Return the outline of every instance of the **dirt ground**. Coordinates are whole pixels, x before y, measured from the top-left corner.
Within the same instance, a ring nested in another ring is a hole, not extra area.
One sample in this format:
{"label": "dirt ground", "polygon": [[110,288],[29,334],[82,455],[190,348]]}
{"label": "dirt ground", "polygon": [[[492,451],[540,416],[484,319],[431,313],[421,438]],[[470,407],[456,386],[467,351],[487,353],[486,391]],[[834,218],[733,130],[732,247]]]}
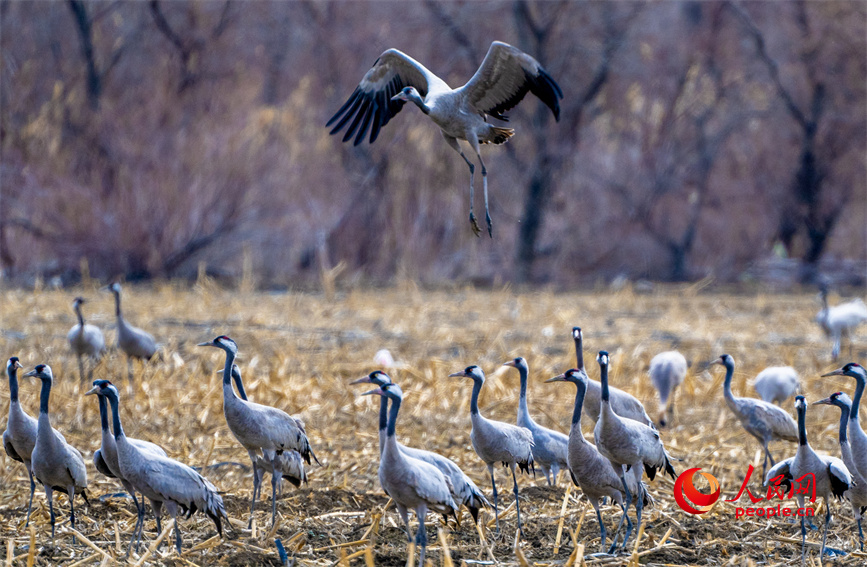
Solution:
{"label": "dirt ground", "polygon": [[[130,322],[151,332],[161,345],[161,358],[143,367],[136,363],[134,383],[128,384],[126,359],[113,349],[95,369],[94,378],[108,378],[119,386],[125,433],[162,444],[171,457],[201,469],[222,493],[232,527],[221,540],[210,520],[200,514],[182,522],[183,554],[166,545],[143,557],[158,535],[149,510],[142,549],[130,562],[149,565],[280,565],[274,540],[280,538],[295,565],[406,565],[408,547],[399,517],[378,484],[377,399],[359,396],[366,388],[347,383],[375,369],[374,353],[387,348],[397,362],[387,371],[405,392],[397,434],[404,443],[437,451],[453,459],[491,498],[490,478],[470,444],[469,383],[446,376],[476,363],[488,374],[479,404],[486,417],[515,422],[519,374],[501,363],[522,355],[530,364],[529,402],[532,415],[540,424],[567,432],[575,394],[573,385],[543,381],[575,365],[571,327],[584,328],[587,365],[591,378],[599,378],[594,354],[602,348],[612,353],[611,382],[640,398],[653,416],[658,404],[646,373],[653,354],[676,347],[690,361],[689,374],[676,399],[676,421],[660,433],[679,471],[698,466],[720,480],[724,499],[735,496],[750,463],[761,467],[760,445],[744,432],[722,401],[723,369],[707,364],[725,351],[736,359],[735,395],[756,396],[749,382],[766,365],[794,365],[809,402],[855,386],[850,378],[819,378],[820,374],[837,367],[830,359],[830,344],[812,320],[820,306],[813,294],[713,293],[696,286],[658,287],[651,293],[617,292],[569,294],[464,289],[425,291],[409,285],[394,289],[343,292],[332,301],[313,293],[237,293],[205,283],[188,290],[172,284],[124,288],[124,313]],[[658,478],[649,485],[656,504],[645,511],[646,524],[637,545],[634,532],[625,552],[613,557],[599,554],[599,530],[593,509],[563,473],[556,488],[546,486],[543,475],[519,477],[524,535],[518,545],[510,475],[497,469],[502,531],[495,534],[493,515],[483,512],[485,546],[465,511],[460,527],[428,515],[429,561],[436,565],[560,565],[584,563],[588,565],[799,565],[800,527],[781,518],[735,519],[734,504],[721,501],[699,517],[683,512],[674,501],[672,480]],[[78,504],[78,530],[88,542],[78,541],[69,528],[66,496],[54,496],[60,525],[52,543],[45,494],[37,487],[31,533],[23,528],[29,486],[23,466],[0,453],[0,558],[7,565],[109,565],[121,560],[135,520],[134,507],[117,483],[98,474],[89,460],[100,444],[97,400],[82,395],[91,385],[82,382],[64,336],[76,321],[70,305],[76,294],[89,299],[83,310],[88,321],[102,328],[110,345],[115,341],[112,295],[87,286],[72,291],[0,291],[0,355],[20,357],[26,371],[43,362],[52,365],[56,378],[51,401],[51,421],[88,461],[90,507]],[[323,465],[309,468],[309,484],[297,489],[285,483],[276,530],[270,533],[270,483],[266,480],[252,530],[246,530],[252,481],[248,456],[231,435],[222,416],[221,352],[194,346],[221,334],[230,335],[240,346],[239,362],[250,398],[303,417],[312,444]],[[867,555],[857,552],[857,530],[848,504],[834,502],[827,546],[847,553],[823,564],[864,565]],[[820,406],[807,411],[809,441],[819,451],[838,456],[836,408]],[[38,406],[38,384],[21,378],[21,405],[34,416]],[[808,532],[808,561],[817,566],[821,531]],[[794,455],[795,445],[777,441],[770,448],[776,459]],[[854,360],[865,359],[865,330],[855,336]],[[602,511],[611,534],[621,513],[610,505]],[[756,471],[749,486],[763,496]],[[1,396],[0,415],[7,415],[8,395]]]}

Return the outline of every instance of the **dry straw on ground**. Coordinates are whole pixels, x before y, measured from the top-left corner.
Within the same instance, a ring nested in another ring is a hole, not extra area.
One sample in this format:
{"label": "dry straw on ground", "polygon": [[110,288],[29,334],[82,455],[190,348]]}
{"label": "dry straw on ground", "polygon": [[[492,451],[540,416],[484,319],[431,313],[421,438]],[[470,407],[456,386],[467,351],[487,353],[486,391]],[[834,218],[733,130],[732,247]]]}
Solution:
{"label": "dry straw on ground", "polygon": [[[679,469],[701,467],[720,479],[725,499],[737,492],[749,462],[760,464],[759,445],[738,426],[722,402],[722,369],[706,371],[707,362],[726,351],[738,362],[733,388],[739,395],[755,395],[746,382],[766,365],[792,364],[801,372],[808,401],[854,387],[850,379],[819,379],[820,372],[831,368],[829,345],[812,321],[818,306],[813,295],[722,295],[684,287],[639,296],[629,292],[590,294],[516,293],[510,290],[429,292],[413,289],[349,292],[330,302],[315,294],[238,294],[201,285],[189,292],[167,284],[151,289],[128,287],[125,297],[127,319],[153,333],[163,345],[163,360],[138,371],[133,393],[122,396],[127,433],[162,444],[172,456],[203,470],[223,493],[234,531],[222,540],[204,516],[182,521],[185,551],[179,558],[168,544],[155,551],[155,527],[149,513],[139,565],[278,565],[273,537],[280,537],[296,565],[405,565],[406,545],[399,518],[377,484],[376,403],[347,382],[373,369],[373,354],[387,347],[399,362],[390,373],[407,394],[398,433],[407,444],[436,450],[454,459],[490,495],[490,480],[469,444],[469,386],[445,376],[475,362],[490,374],[479,404],[486,416],[513,421],[518,395],[518,373],[500,364],[518,355],[530,361],[530,410],[542,425],[567,430],[575,387],[542,382],[574,365],[571,326],[584,327],[588,362],[599,348],[612,352],[612,382],[641,398],[652,415],[657,402],[645,374],[653,354],[677,347],[691,362],[689,375],[678,396],[676,424],[661,433]],[[547,488],[541,475],[520,478],[526,538],[514,546],[515,514],[509,489],[502,490],[503,536],[494,538],[488,514],[484,548],[466,513],[462,527],[438,530],[434,516],[429,516],[430,560],[437,565],[473,565],[494,560],[509,565],[793,565],[799,563],[799,530],[794,524],[775,519],[735,520],[733,506],[722,501],[702,517],[682,513],[673,500],[669,478],[650,484],[656,503],[637,543],[634,534],[626,553],[615,558],[593,555],[599,548],[597,519],[578,489],[568,490],[565,474],[556,488]],[[276,530],[269,530],[269,491],[257,510],[254,532],[245,531],[251,481],[246,454],[230,435],[222,416],[220,378],[213,373],[224,361],[214,349],[196,349],[194,344],[226,333],[240,344],[240,363],[251,398],[302,415],[322,466],[310,469],[310,485],[298,490],[285,486]],[[111,296],[90,289],[43,292],[5,291],[0,298],[0,355],[19,356],[26,368],[49,362],[58,377],[51,402],[53,424],[89,458],[99,444],[97,400],[81,395],[89,386],[80,382],[64,336],[75,320],[69,304],[75,294],[89,298],[84,314],[114,339]],[[57,497],[62,524],[52,545],[44,494],[37,489],[32,534],[23,529],[28,488],[24,467],[2,454],[0,464],[0,533],[6,565],[111,565],[123,552],[135,518],[130,500],[116,496],[122,489],[89,468],[93,504],[80,514],[79,537],[68,528],[65,496]],[[837,455],[836,426],[839,415],[831,408],[809,408],[808,428],[814,448]],[[827,545],[850,552],[856,548],[855,526],[848,506],[836,504]],[[113,351],[96,370],[95,377],[113,379],[126,393],[126,362]],[[39,388],[24,378],[21,388],[23,407],[35,413]],[[863,565],[866,555],[853,553],[835,561],[842,565]],[[794,446],[775,442],[771,451],[780,458],[793,454]],[[814,565],[820,536],[809,533],[809,551]],[[620,514],[609,506],[604,516],[612,527]],[[8,397],[0,397],[0,411],[5,417]],[[501,486],[509,486],[505,474],[497,472]],[[591,378],[599,369],[590,363]]]}

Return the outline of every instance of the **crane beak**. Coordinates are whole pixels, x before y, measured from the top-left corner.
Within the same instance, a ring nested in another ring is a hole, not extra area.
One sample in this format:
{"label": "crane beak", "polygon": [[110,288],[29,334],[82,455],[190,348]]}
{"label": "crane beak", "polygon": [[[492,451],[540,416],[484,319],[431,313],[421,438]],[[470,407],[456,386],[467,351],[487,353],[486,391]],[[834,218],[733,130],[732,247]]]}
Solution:
{"label": "crane beak", "polygon": [[448,376],[450,377],[467,377],[467,373],[465,371],[461,371],[459,372],[453,373]]}
{"label": "crane beak", "polygon": [[837,376],[841,375],[845,375],[843,368],[840,368],[825,374],[821,375],[821,377]]}
{"label": "crane beak", "polygon": [[90,395],[97,394],[99,388],[98,386],[94,386],[94,387],[87,391],[84,395]]}
{"label": "crane beak", "polygon": [[384,396],[385,392],[380,388],[376,388],[376,389],[366,392],[365,392],[361,394],[362,396],[371,395],[377,395]]}
{"label": "crane beak", "polygon": [[406,96],[401,92],[391,97],[390,101],[402,101],[406,102],[408,100]]}
{"label": "crane beak", "polygon": [[545,381],[547,383],[559,381],[566,381],[566,377],[565,373],[558,375],[549,379]]}
{"label": "crane beak", "polygon": [[196,346],[202,347],[203,346],[217,346],[211,341],[207,342],[205,342],[197,344]]}
{"label": "crane beak", "polygon": [[365,383],[372,383],[372,380],[368,377],[370,376],[365,376],[361,378],[360,378],[349,383],[349,385],[353,385]]}
{"label": "crane beak", "polygon": [[503,362],[503,366],[516,367],[514,360],[511,360],[504,363]]}
{"label": "crane beak", "polygon": [[20,369],[24,368],[23,367],[19,361],[15,361],[13,364],[13,368]]}
{"label": "crane beak", "polygon": [[824,399],[813,402],[812,403],[811,405],[833,405],[830,397]]}
{"label": "crane beak", "polygon": [[23,375],[25,377],[34,377],[38,374],[36,370],[33,370]]}
{"label": "crane beak", "polygon": [[721,356],[710,363],[709,366],[718,365],[725,365]]}

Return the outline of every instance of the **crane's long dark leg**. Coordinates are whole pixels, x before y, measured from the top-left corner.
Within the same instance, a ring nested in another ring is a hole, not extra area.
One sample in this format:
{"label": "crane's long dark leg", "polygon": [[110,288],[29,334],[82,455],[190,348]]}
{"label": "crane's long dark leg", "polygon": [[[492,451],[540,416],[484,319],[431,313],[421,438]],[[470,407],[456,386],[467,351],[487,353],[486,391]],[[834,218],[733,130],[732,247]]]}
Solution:
{"label": "crane's long dark leg", "polygon": [[281,481],[282,475],[278,468],[276,461],[276,455],[271,459],[272,469],[272,527],[275,525],[276,517],[277,491]]}
{"label": "crane's long dark leg", "polygon": [[498,497],[495,480],[494,473],[494,468],[492,464],[488,464],[488,469],[491,477],[494,505],[495,512],[496,530],[498,535],[500,530],[499,524],[498,513]]}
{"label": "crane's long dark leg", "polygon": [[78,361],[80,373],[80,379],[83,383],[84,382],[85,378],[84,364],[82,355],[78,354]]}
{"label": "crane's long dark leg", "polygon": [[[151,501],[152,508],[156,519],[156,533],[158,537],[162,533],[161,520],[161,512],[163,503],[160,501]],[[160,545],[157,546],[157,552],[159,549],[162,544],[160,541]],[[140,534],[141,537],[141,531]]]}
{"label": "crane's long dark leg", "polygon": [[[474,201],[474,174],[475,166],[466,156],[456,138],[443,134],[443,136],[448,144],[462,157],[469,168],[471,176],[470,185],[470,211],[469,218],[473,232],[478,237],[481,231],[476,220],[474,213],[474,209],[473,205]],[[476,151],[478,154],[478,150],[476,147]]]}
{"label": "crane's long dark leg", "polygon": [[412,544],[412,533],[410,528],[408,511],[405,507],[399,504],[395,500],[395,504],[398,510],[400,516],[404,523],[407,536],[407,542]]}
{"label": "crane's long dark leg", "polygon": [[826,510],[824,526],[823,537],[822,544],[819,557],[821,562],[822,557],[824,556],[825,550],[826,540],[828,527],[831,519],[831,511],[829,503],[826,497],[824,501]]}
{"label": "crane's long dark leg", "polygon": [[608,551],[608,554],[614,554],[616,550],[618,537],[625,520],[627,524],[627,530],[624,537],[624,542],[628,539],[631,534],[632,528],[632,524],[631,520],[628,516],[628,510],[621,500],[620,505],[623,513],[617,526],[613,537],[612,544]]}
{"label": "crane's long dark leg", "polygon": [[426,544],[427,546],[427,540],[425,522],[425,518],[427,509],[426,505],[422,503],[416,510],[416,513],[419,525],[416,535],[416,541],[417,545],[420,549],[419,562],[419,567],[424,567]]}
{"label": "crane's long dark leg", "polygon": [[518,530],[523,538],[523,532],[521,518],[520,514],[519,493],[516,476],[515,469],[516,468],[513,462],[510,467],[513,477],[513,491],[515,499],[516,507]]}
{"label": "crane's long dark leg", "polygon": [[[806,535],[805,514],[801,516],[801,529],[802,541],[801,560],[801,564],[804,565],[805,563],[805,545]],[[805,513],[804,506],[804,499],[799,496],[798,499],[798,504],[799,510],[803,513]]]}
{"label": "crane's long dark leg", "polygon": [[31,467],[30,465],[25,465],[30,479],[30,493],[28,506],[26,520],[25,528],[29,526],[29,522],[31,514],[33,498],[35,490],[35,482]]}
{"label": "crane's long dark leg", "polygon": [[55,534],[55,514],[53,508],[53,491],[51,487],[45,484],[43,484],[45,491],[47,502],[48,500],[51,526],[51,537],[53,542]]}
{"label": "crane's long dark leg", "polygon": [[257,465],[257,456],[253,451],[248,451],[252,464],[254,488],[251,501],[250,512],[250,516],[247,529],[252,529],[252,524],[255,505],[261,482]]}
{"label": "crane's long dark leg", "polygon": [[489,213],[488,196],[487,173],[486,168],[477,147],[476,148],[481,168],[483,184],[483,190],[485,210],[486,224],[489,235],[492,239],[492,221]]}
{"label": "crane's long dark leg", "polygon": [[[625,494],[626,500],[624,509],[624,513],[626,514],[631,503],[633,498],[626,481],[627,467],[626,465],[622,465],[622,470],[621,479]],[[623,544],[621,549],[625,549],[626,544],[631,533],[631,525],[629,525],[627,529],[627,533],[623,540]],[[640,494],[636,497],[641,498]],[[640,517],[639,520],[640,523]]]}
{"label": "crane's long dark leg", "polygon": [[[600,552],[603,552],[605,548],[606,536],[606,531],[605,526],[602,519],[599,504],[595,499],[591,500],[591,504],[594,508],[597,516],[597,520],[599,525],[600,531],[601,542],[600,547]],[[616,539],[615,540],[615,546],[616,544]]]}
{"label": "crane's long dark leg", "polygon": [[863,551],[864,547],[864,538],[862,529],[861,516],[860,512],[856,520],[858,529],[859,537],[860,550]]}

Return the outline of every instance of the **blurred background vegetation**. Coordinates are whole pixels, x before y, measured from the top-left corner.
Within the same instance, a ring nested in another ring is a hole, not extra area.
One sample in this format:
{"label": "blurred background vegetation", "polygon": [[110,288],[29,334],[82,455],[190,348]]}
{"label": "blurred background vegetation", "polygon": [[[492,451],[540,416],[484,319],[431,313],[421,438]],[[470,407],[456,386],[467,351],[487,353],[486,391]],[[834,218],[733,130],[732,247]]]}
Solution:
{"label": "blurred background vegetation", "polygon": [[[200,1],[14,2],[1,2],[0,257],[4,278],[24,285],[39,277],[75,284],[83,275],[134,280],[193,277],[204,267],[209,275],[239,280],[244,273],[258,287],[304,286],[338,265],[347,282],[388,283],[409,280],[437,286],[450,282],[552,284],[561,288],[622,279],[810,282],[823,273],[841,283],[863,285],[867,255],[865,148],[867,96],[867,6],[862,0],[817,2],[439,2]],[[380,53],[391,46],[404,50],[456,88],[471,77],[493,39],[510,42],[538,58],[565,91],[560,123],[532,96],[510,114],[517,134],[509,144],[486,151],[495,239],[473,237],[467,218],[467,167],[442,140],[436,128],[411,106],[394,119],[373,146],[342,144],[323,127]]]}

